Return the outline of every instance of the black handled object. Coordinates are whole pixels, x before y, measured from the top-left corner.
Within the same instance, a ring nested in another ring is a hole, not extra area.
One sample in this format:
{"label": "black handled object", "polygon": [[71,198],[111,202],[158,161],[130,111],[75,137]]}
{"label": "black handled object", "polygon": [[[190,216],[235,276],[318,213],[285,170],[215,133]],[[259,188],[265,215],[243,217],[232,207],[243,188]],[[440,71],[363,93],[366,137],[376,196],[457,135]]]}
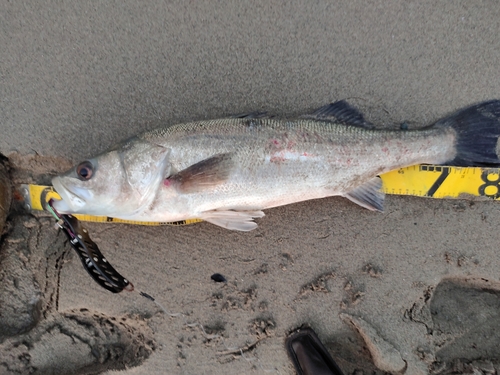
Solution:
{"label": "black handled object", "polygon": [[296,369],[298,375],[344,375],[320,340],[312,328],[307,327],[297,331],[287,338],[285,344],[289,355]]}
{"label": "black handled object", "polygon": [[93,279],[102,287],[114,293],[118,293],[125,289],[130,291],[133,290],[133,285],[116,271],[101,253],[97,245],[91,239],[86,229],[82,228],[79,222],[74,216],[68,215],[61,215],[61,218],[64,222],[65,226],[61,227],[66,235],[72,247],[77,253],[84,267]]}

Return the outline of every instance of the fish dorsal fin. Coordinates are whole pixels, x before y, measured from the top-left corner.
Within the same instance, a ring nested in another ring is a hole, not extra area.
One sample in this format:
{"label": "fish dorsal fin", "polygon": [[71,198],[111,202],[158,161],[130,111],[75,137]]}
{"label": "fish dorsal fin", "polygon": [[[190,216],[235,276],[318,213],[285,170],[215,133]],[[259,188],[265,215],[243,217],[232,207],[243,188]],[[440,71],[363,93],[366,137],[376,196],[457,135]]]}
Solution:
{"label": "fish dorsal fin", "polygon": [[233,166],[232,153],[222,153],[224,154],[219,154],[192,165],[187,168],[176,173],[168,177],[166,181],[175,185],[180,192],[185,193],[192,193],[205,190],[225,182],[228,178]]}
{"label": "fish dorsal fin", "polygon": [[353,202],[363,207],[373,211],[383,211],[383,206],[385,195],[381,190],[382,186],[382,182],[381,178],[377,176],[362,185],[347,193],[344,196]]}
{"label": "fish dorsal fin", "polygon": [[264,216],[263,212],[258,210],[256,211],[245,211],[223,210],[214,210],[210,211],[206,211],[199,215],[200,219],[207,221],[211,223],[227,229],[241,231],[250,231],[257,228],[257,224],[252,220],[255,218],[260,218]]}
{"label": "fish dorsal fin", "polygon": [[271,116],[266,112],[251,112],[249,113],[245,113],[231,116],[232,118],[247,119],[252,119],[271,118],[275,116]]}
{"label": "fish dorsal fin", "polygon": [[375,127],[372,124],[365,120],[363,115],[360,111],[349,104],[344,100],[343,100],[328,104],[317,109],[311,114],[302,117],[325,121],[339,122],[351,125],[370,129]]}

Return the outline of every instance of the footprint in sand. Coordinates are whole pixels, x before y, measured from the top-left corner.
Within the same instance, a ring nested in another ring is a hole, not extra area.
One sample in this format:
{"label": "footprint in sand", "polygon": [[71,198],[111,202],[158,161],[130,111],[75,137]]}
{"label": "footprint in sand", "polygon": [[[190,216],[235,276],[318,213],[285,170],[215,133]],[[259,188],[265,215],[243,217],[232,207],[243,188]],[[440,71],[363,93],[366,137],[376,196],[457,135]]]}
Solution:
{"label": "footprint in sand", "polygon": [[[419,358],[428,366],[427,373],[434,375],[469,374],[500,374],[500,299],[500,282],[495,282],[481,278],[445,278],[436,287],[426,289],[423,297],[412,306],[407,312],[409,319],[413,322],[426,325],[430,346],[426,349],[419,349]],[[390,374],[401,374],[406,372],[407,366],[406,362],[401,355],[389,342],[385,341],[378,331],[363,319],[345,314],[339,316],[360,334],[376,368]],[[412,369],[423,368],[415,363],[408,364]]]}
{"label": "footprint in sand", "polygon": [[438,284],[430,301],[429,307],[432,320],[432,337],[436,347],[436,361],[433,365],[434,373],[445,374],[474,372],[495,374],[500,368],[500,283],[481,279],[447,279]]}

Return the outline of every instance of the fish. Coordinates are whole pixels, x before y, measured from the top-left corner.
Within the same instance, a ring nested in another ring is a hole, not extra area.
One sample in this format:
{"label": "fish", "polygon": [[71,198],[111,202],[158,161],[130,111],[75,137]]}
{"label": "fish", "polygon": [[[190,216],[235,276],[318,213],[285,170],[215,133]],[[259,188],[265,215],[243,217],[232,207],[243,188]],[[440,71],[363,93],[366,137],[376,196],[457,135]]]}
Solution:
{"label": "fish", "polygon": [[59,213],[96,215],[136,221],[171,222],[197,218],[231,230],[250,231],[257,227],[255,220],[264,216],[263,210],[297,202],[334,196],[342,196],[371,211],[383,211],[384,196],[380,174],[407,166],[419,164],[439,164],[469,166],[500,166],[500,100],[491,100],[464,108],[426,127],[412,130],[390,130],[377,128],[365,119],[361,111],[342,100],[321,107],[309,114],[289,119],[282,119],[259,113],[212,120],[196,121],[151,130],[124,141],[106,152],[83,161],[67,172],[53,178],[52,185],[62,198],[52,205]]}

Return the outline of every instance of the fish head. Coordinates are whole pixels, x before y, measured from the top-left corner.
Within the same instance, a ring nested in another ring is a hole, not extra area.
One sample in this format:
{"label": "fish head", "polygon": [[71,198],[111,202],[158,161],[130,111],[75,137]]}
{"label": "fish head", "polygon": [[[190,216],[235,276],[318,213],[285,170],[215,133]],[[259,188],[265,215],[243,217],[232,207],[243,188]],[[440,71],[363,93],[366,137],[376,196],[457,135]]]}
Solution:
{"label": "fish head", "polygon": [[126,218],[135,216],[145,210],[154,200],[164,178],[169,174],[170,166],[168,158],[171,149],[136,138],[133,138],[120,144],[114,148],[93,158],[83,161],[68,171],[52,179],[53,186],[62,199],[54,202],[54,208],[59,212],[65,214],[72,213]]}

